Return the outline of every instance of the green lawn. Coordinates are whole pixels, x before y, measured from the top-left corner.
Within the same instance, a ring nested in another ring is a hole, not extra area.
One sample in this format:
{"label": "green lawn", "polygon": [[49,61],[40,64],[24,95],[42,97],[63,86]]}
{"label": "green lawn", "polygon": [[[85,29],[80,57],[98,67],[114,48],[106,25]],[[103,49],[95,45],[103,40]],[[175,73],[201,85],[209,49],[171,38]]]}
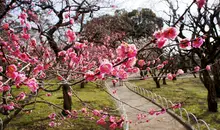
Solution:
{"label": "green lawn", "polygon": [[[153,92],[164,97],[165,97],[173,102],[177,103],[180,102],[185,101],[183,105],[184,108],[188,111],[196,115],[197,118],[205,120],[210,126],[215,128],[218,130],[220,129],[220,112],[218,112],[219,113],[212,113],[207,111],[207,91],[206,89],[200,81],[199,78],[191,78],[189,79],[179,79],[175,82],[167,80],[167,85],[162,85],[162,81],[161,84],[161,88],[157,89],[155,84],[153,80],[145,80],[131,81],[131,83],[135,83],[137,86],[145,88],[152,91]],[[218,99],[218,105],[219,111],[220,111],[220,99]]]}
{"label": "green lawn", "polygon": [[[66,119],[62,121],[60,127],[50,128],[48,124],[50,121],[48,117],[48,115],[54,112],[56,112],[56,114],[59,114],[61,110],[55,109],[51,106],[44,104],[37,104],[34,110],[30,113],[22,112],[15,118],[11,121],[7,128],[7,130],[36,130],[55,129],[59,130],[64,129],[85,130],[98,130],[105,129],[95,124],[97,120],[92,120],[83,118],[71,119]],[[80,88],[79,86],[73,86],[73,88],[76,92],[79,97],[87,103],[89,104],[89,106],[93,108],[98,110],[106,108],[110,109],[114,109],[115,105],[112,99],[101,89],[96,87],[96,85],[92,83],[87,83],[89,84],[86,84],[85,88],[81,89]],[[63,103],[62,94],[62,90],[57,91],[59,92],[55,92],[49,97],[45,96],[46,93],[41,91],[40,93],[41,97],[36,99],[38,100],[44,100],[52,102],[57,105],[61,106],[61,108]],[[73,103],[72,108],[78,110],[82,108],[83,106],[79,100],[76,97],[72,96],[72,99]],[[26,90],[25,87],[19,89],[19,91]],[[32,108],[33,106],[34,105],[27,107],[28,108]],[[113,112],[117,114],[119,113],[115,112]],[[54,86],[52,87],[56,87],[58,86]]]}

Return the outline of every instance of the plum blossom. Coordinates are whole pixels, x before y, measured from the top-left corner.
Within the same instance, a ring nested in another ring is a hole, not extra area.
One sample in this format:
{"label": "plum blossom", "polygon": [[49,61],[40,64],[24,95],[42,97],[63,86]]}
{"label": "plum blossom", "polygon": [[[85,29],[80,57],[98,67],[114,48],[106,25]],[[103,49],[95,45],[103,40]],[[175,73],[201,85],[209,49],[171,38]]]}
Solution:
{"label": "plum blossom", "polygon": [[4,85],[2,90],[4,91],[2,92],[6,92],[10,90],[12,88],[8,85]]}
{"label": "plum blossom", "polygon": [[4,23],[2,26],[2,27],[4,30],[8,30],[9,28],[9,24],[8,23]]}
{"label": "plum blossom", "polygon": [[160,39],[162,36],[163,38],[163,34],[162,31],[156,31],[153,35],[155,38]]}
{"label": "plum blossom", "polygon": [[178,30],[174,27],[169,27],[167,28],[163,31],[163,35],[165,38],[174,40],[177,36],[179,34]]}
{"label": "plum blossom", "polygon": [[204,42],[204,39],[202,37],[198,37],[192,42],[192,46],[195,48],[200,48]]}
{"label": "plum blossom", "polygon": [[92,112],[94,116],[100,116],[101,115],[99,110],[93,110]]}
{"label": "plum blossom", "polygon": [[170,73],[168,73],[167,76],[168,79],[171,80],[173,79],[173,75]]}
{"label": "plum blossom", "polygon": [[97,122],[98,125],[103,125],[101,126],[106,125],[106,122],[104,118],[100,118]]}
{"label": "plum blossom", "polygon": [[137,53],[137,49],[135,45],[134,44],[130,44],[123,42],[116,50],[116,52],[118,56],[123,58],[128,57],[128,58],[135,57]]}
{"label": "plum blossom", "polygon": [[206,0],[196,0],[196,1],[198,8],[202,8],[206,2]]}
{"label": "plum blossom", "polygon": [[81,109],[82,113],[87,113],[87,109],[85,108],[83,108]]}
{"label": "plum blossom", "polygon": [[127,72],[123,69],[120,69],[118,72],[118,77],[122,79],[126,79],[128,75],[127,76]]}
{"label": "plum blossom", "polygon": [[133,58],[129,58],[126,63],[125,63],[127,68],[133,67],[135,64],[137,59],[135,58],[137,57],[131,57]]}
{"label": "plum blossom", "polygon": [[31,38],[30,43],[31,41],[31,46],[34,46],[35,48],[36,44],[36,39],[35,38]]}
{"label": "plum blossom", "polygon": [[74,33],[73,31],[69,29],[68,31],[67,29],[66,35],[68,39],[68,42],[72,42],[75,41],[76,37],[75,31]]}
{"label": "plum blossom", "polygon": [[157,66],[157,70],[159,70],[163,68],[165,66],[163,64],[160,64]]}
{"label": "plum blossom", "polygon": [[26,96],[27,95],[23,92],[21,92],[16,99],[17,100],[24,100]]}
{"label": "plum blossom", "polygon": [[194,68],[194,72],[197,72],[201,69],[199,68],[201,67],[197,66],[195,67]]}
{"label": "plum blossom", "polygon": [[95,75],[93,71],[89,71],[85,73],[85,76],[84,76],[87,81],[93,81],[95,79]]}
{"label": "plum blossom", "polygon": [[77,49],[82,49],[84,46],[84,44],[79,42],[75,42],[74,48],[75,47]]}
{"label": "plum blossom", "polygon": [[49,122],[49,126],[52,127],[56,127],[57,123],[54,122],[54,121],[50,121],[52,122]]}
{"label": "plum blossom", "polygon": [[51,120],[55,120],[56,114],[57,113],[52,113],[48,116]]}
{"label": "plum blossom", "polygon": [[207,71],[210,71],[211,70],[211,66],[209,65],[207,65],[206,68]]}
{"label": "plum blossom", "polygon": [[184,72],[182,69],[178,69],[177,74],[177,75],[181,75],[185,73]]}
{"label": "plum blossom", "polygon": [[157,40],[157,44],[158,48],[161,48],[166,44],[167,40],[166,38],[161,38]]}
{"label": "plum blossom", "polygon": [[7,70],[7,72],[11,73],[17,71],[17,66],[13,64],[12,64],[8,66],[6,70]]}
{"label": "plum blossom", "polygon": [[112,130],[115,130],[117,127],[118,126],[116,122],[114,122],[108,127]]}
{"label": "plum blossom", "polygon": [[152,61],[147,61],[147,66],[150,66],[151,62]]}
{"label": "plum blossom", "polygon": [[181,40],[179,45],[181,49],[182,47],[183,49],[190,46],[191,44],[190,40],[186,39],[182,39],[184,40]]}
{"label": "plum blossom", "polygon": [[138,63],[138,65],[142,67],[146,64],[144,60],[139,60]]}
{"label": "plum blossom", "polygon": [[34,78],[30,79],[29,78],[26,82],[26,84],[32,92],[36,92],[38,88],[37,80]]}
{"label": "plum blossom", "polygon": [[111,63],[107,60],[105,59],[101,64],[99,68],[100,69],[100,73],[103,74],[109,74],[111,71],[113,67],[112,63]]}

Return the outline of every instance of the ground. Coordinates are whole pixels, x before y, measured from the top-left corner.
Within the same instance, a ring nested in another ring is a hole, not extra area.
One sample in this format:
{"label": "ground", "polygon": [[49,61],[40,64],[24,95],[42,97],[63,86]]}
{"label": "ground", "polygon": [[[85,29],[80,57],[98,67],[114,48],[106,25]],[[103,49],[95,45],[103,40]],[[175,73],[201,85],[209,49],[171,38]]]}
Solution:
{"label": "ground", "polygon": [[[180,102],[184,102],[183,107],[188,111],[196,115],[197,118],[205,120],[210,126],[216,128],[216,129],[220,129],[220,112],[216,113],[208,112],[207,109],[207,91],[206,89],[200,81],[199,78],[183,78],[181,79],[177,79],[177,81],[173,81],[167,80],[167,85],[161,85],[161,88],[156,88],[154,81],[150,79],[148,80],[141,80],[131,81],[131,82],[136,84],[137,86],[145,88],[170,100],[177,103]],[[220,99],[218,99],[218,108],[220,108]]]}
{"label": "ground", "polygon": [[[97,125],[95,120],[85,119],[82,118],[78,119],[69,119],[61,121],[62,124],[58,127],[54,128],[50,128],[48,124],[50,120],[49,121],[48,115],[54,112],[58,113],[59,115],[60,111],[61,110],[55,109],[51,106],[50,106],[43,104],[37,104],[35,108],[32,113],[25,112],[21,112],[16,118],[12,120],[10,124],[8,125],[7,130],[28,130],[32,129],[37,130],[56,129],[58,130],[67,129],[88,130],[100,130],[105,129]],[[92,107],[99,110],[99,109],[103,109],[105,108],[110,109],[114,109],[115,105],[112,99],[101,89],[96,87],[96,85],[92,83],[87,83],[89,84],[86,84],[85,88],[81,89],[80,88],[79,86],[73,86],[73,89],[76,91],[80,98],[90,105]],[[62,90],[59,91],[54,93],[50,93],[53,95],[49,97],[47,97],[45,92],[41,92],[40,94],[41,94],[40,98],[37,99],[39,100],[43,100],[50,101],[62,107],[62,101],[63,103],[62,94]],[[80,110],[83,106],[79,100],[73,96],[73,109]],[[19,91],[26,90],[23,86]],[[29,107],[28,108],[34,107],[33,106],[33,105]]]}

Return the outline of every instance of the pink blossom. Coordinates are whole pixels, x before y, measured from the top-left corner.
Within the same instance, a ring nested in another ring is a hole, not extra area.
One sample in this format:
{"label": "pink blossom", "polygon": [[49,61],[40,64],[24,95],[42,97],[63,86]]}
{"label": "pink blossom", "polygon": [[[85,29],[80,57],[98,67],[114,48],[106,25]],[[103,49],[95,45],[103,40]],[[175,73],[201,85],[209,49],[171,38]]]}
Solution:
{"label": "pink blossom", "polygon": [[171,107],[174,109],[180,108],[182,106],[181,103],[177,103],[179,104],[175,104]]}
{"label": "pink blossom", "polygon": [[55,127],[56,125],[57,124],[53,121],[52,120],[49,124],[50,127]]}
{"label": "pink blossom", "polygon": [[109,119],[109,121],[113,123],[114,121],[115,123],[116,118],[114,116],[110,116]]}
{"label": "pink blossom", "polygon": [[9,28],[9,24],[8,23],[4,23],[2,26],[2,27],[4,30],[8,30]]}
{"label": "pink blossom", "polygon": [[83,108],[81,109],[82,113],[87,113],[87,109],[85,108]]}
{"label": "pink blossom", "polygon": [[51,93],[47,93],[46,96],[48,97],[52,95]]}
{"label": "pink blossom", "polygon": [[139,70],[139,68],[138,67],[134,67],[132,71],[133,73],[137,73]]}
{"label": "pink blossom", "polygon": [[93,71],[87,71],[89,72],[85,73],[85,76],[84,76],[87,81],[93,81],[95,79],[95,75]]}
{"label": "pink blossom", "polygon": [[59,53],[58,51],[58,56],[66,56],[66,51],[60,51]]}
{"label": "pink blossom", "polygon": [[55,120],[56,114],[57,113],[52,113],[48,116],[51,120]]}
{"label": "pink blossom", "polygon": [[27,14],[25,12],[21,12],[19,16],[19,18],[23,19],[24,21],[27,17]]}
{"label": "pink blossom", "polygon": [[150,71],[151,70],[150,67],[146,67],[148,68],[145,70]]}
{"label": "pink blossom", "polygon": [[185,73],[184,72],[182,69],[178,69],[177,74],[177,75],[181,75]]}
{"label": "pink blossom", "polygon": [[175,27],[170,27],[166,28],[163,32],[163,34],[165,38],[174,40],[177,36],[179,33]]}
{"label": "pink blossom", "polygon": [[22,32],[21,37],[26,40],[30,39],[30,34],[24,33],[23,34]]}
{"label": "pink blossom", "polygon": [[0,72],[3,72],[3,68],[4,67],[0,66]]}
{"label": "pink blossom", "polygon": [[11,73],[17,71],[17,66],[13,64],[12,64],[8,66],[6,70],[7,70],[7,72]]}
{"label": "pink blossom", "polygon": [[19,37],[16,35],[15,34],[11,34],[11,37],[12,41],[16,41],[15,42],[19,41]]}
{"label": "pink blossom", "polygon": [[143,66],[146,64],[144,60],[139,60],[138,63],[138,65],[142,67]]}
{"label": "pink blossom", "polygon": [[204,42],[204,39],[200,37],[198,37],[192,42],[192,46],[195,48],[200,48]]}
{"label": "pink blossom", "polygon": [[36,39],[35,38],[31,38],[31,46],[36,46]]}
{"label": "pink blossom", "polygon": [[168,73],[167,76],[168,79],[171,80],[173,79],[173,75],[170,73]]}
{"label": "pink blossom", "polygon": [[112,130],[115,130],[117,127],[118,126],[117,123],[113,122],[115,123],[113,123],[108,127]]}
{"label": "pink blossom", "polygon": [[108,60],[104,60],[101,64],[99,68],[100,69],[100,73],[106,74],[110,74],[111,71],[113,66]]}
{"label": "pink blossom", "polygon": [[164,37],[163,33],[160,31],[158,31],[153,34],[153,35],[156,39],[160,39],[160,38]]}
{"label": "pink blossom", "polygon": [[210,71],[211,70],[211,66],[209,65],[207,65],[206,68],[207,71]]}
{"label": "pink blossom", "polygon": [[98,125],[102,125],[102,126],[106,125],[106,122],[104,118],[100,118],[97,122]]}
{"label": "pink blossom", "polygon": [[14,105],[15,104],[11,103],[7,105],[5,105],[3,106],[5,110],[10,111],[14,109]]}
{"label": "pink blossom", "polygon": [[191,44],[191,43],[188,39],[184,39],[182,40],[181,40],[179,45],[181,48],[185,48],[190,46]]}
{"label": "pink blossom", "polygon": [[154,115],[155,114],[155,110],[153,109],[151,109],[147,112],[151,115]]}
{"label": "pink blossom", "polygon": [[163,68],[165,66],[163,64],[160,64],[157,66],[157,70],[159,70]]}
{"label": "pink blossom", "polygon": [[167,39],[165,38],[161,38],[157,40],[157,44],[158,48],[162,48],[164,46],[167,41]]}
{"label": "pink blossom", "polygon": [[156,64],[155,63],[155,60],[152,60],[152,65]]}
{"label": "pink blossom", "polygon": [[167,63],[168,65],[168,60],[165,60],[165,62],[164,60],[162,64],[166,65]]}
{"label": "pink blossom", "polygon": [[74,24],[74,19],[71,18],[69,22],[71,23],[69,24]]}
{"label": "pink blossom", "polygon": [[118,72],[118,77],[122,79],[126,79],[128,75],[127,76],[127,72],[123,69],[120,69]]}
{"label": "pink blossom", "polygon": [[75,41],[76,37],[75,32],[73,32],[73,31],[69,29],[68,31],[67,29],[66,35],[68,39],[68,42],[72,42]]}
{"label": "pink blossom", "polygon": [[206,0],[196,0],[196,1],[198,8],[202,8],[206,2]]}
{"label": "pink blossom", "polygon": [[94,116],[100,116],[101,114],[100,115],[100,111],[96,110],[93,110],[92,112]]}
{"label": "pink blossom", "polygon": [[136,44],[129,44],[129,46],[128,50],[127,55],[129,58],[134,57],[137,55],[137,49],[135,45]]}
{"label": "pink blossom", "polygon": [[133,58],[129,58],[126,63],[126,67],[129,68],[134,66],[136,62],[137,58],[136,60],[136,57],[131,57]]}
{"label": "pink blossom", "polygon": [[3,88],[3,92],[6,92],[10,90],[12,88],[8,85],[4,85]]}
{"label": "pink blossom", "polygon": [[18,72],[6,72],[7,77],[11,78],[11,79],[15,80],[18,75]]}
{"label": "pink blossom", "polygon": [[22,100],[25,99],[26,95],[24,92],[21,92],[16,99],[18,100]]}
{"label": "pink blossom", "polygon": [[201,69],[199,68],[201,67],[197,66],[195,67],[194,68],[194,72],[197,72]]}
{"label": "pink blossom", "polygon": [[[4,79],[2,78],[4,77],[0,76],[0,81]],[[1,85],[0,84],[0,86],[1,86]]]}
{"label": "pink blossom", "polygon": [[29,59],[28,55],[25,53],[20,53],[19,58],[24,61],[28,61]]}
{"label": "pink blossom", "polygon": [[74,48],[75,47],[77,49],[82,49],[84,46],[84,44],[79,42],[75,42]]}
{"label": "pink blossom", "polygon": [[32,92],[36,92],[38,88],[37,80],[33,78],[32,79],[28,79],[26,82],[26,84]]}
{"label": "pink blossom", "polygon": [[150,66],[151,62],[152,61],[148,61],[147,64],[147,66]]}

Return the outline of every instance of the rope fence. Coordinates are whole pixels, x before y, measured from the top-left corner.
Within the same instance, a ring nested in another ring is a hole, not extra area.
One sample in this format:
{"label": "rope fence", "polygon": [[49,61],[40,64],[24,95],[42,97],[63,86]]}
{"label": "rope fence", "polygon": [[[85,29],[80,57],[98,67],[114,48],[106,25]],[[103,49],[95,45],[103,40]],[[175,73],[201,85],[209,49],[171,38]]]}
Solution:
{"label": "rope fence", "polygon": [[[181,122],[185,123],[186,127],[187,127],[192,130],[217,130],[215,129],[210,127],[204,120],[200,119],[197,118],[194,114],[189,112],[184,108],[180,107],[179,109],[171,109],[171,113],[168,114],[171,114],[173,116],[177,116],[174,118],[177,118],[181,120]],[[164,97],[162,97],[159,95],[148,90],[144,88],[139,87],[131,83],[127,82],[125,82],[125,86],[132,91],[138,94],[143,97],[144,97],[152,102],[162,108],[168,108],[173,106],[174,104],[173,102],[169,100]]]}

